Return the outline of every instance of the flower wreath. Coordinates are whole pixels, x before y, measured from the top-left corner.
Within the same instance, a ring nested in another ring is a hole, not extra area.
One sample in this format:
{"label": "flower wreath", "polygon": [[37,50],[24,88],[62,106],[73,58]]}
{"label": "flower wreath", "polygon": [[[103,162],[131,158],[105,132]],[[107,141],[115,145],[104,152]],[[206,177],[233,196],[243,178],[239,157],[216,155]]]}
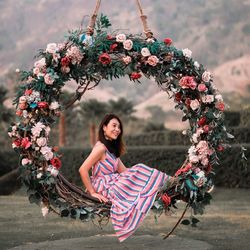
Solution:
{"label": "flower wreath", "polygon": [[[227,131],[224,124],[224,117],[223,113],[225,106],[223,99],[214,85],[212,76],[202,65],[192,59],[192,53],[188,48],[180,50],[174,47],[170,38],[159,41],[152,37],[144,38],[140,35],[109,33],[107,28],[111,25],[107,17],[101,15],[97,22],[97,27],[94,34],[84,33],[81,29],[70,32],[66,43],[51,43],[39,53],[40,59],[35,62],[33,68],[29,71],[20,72],[22,84],[19,89],[13,102],[16,106],[17,121],[11,124],[9,132],[14,150],[20,154],[19,166],[22,171],[22,179],[27,188],[30,201],[41,205],[43,214],[47,214],[51,210],[61,215],[87,220],[97,215],[102,218],[109,216],[110,204],[101,204],[74,185],[69,183],[59,172],[61,164],[58,147],[49,145],[50,128],[65,107],[60,104],[61,88],[70,80],[75,80],[78,85],[75,100],[79,100],[86,91],[95,87],[100,83],[101,79],[113,80],[127,75],[131,81],[138,82],[143,75],[148,78],[154,78],[160,88],[168,93],[176,104],[174,108],[182,110],[183,114],[182,121],[188,120],[191,127],[184,132],[189,136],[192,144],[188,151],[186,160],[183,165],[174,175],[180,178],[180,183],[164,188],[153,207],[158,211],[171,208],[177,199],[183,199],[198,212],[202,212],[204,205],[209,199],[208,191],[212,185],[211,177],[213,166],[218,164],[218,156],[227,146],[228,139],[233,138]],[[65,190],[69,190],[73,195],[67,196]]]}

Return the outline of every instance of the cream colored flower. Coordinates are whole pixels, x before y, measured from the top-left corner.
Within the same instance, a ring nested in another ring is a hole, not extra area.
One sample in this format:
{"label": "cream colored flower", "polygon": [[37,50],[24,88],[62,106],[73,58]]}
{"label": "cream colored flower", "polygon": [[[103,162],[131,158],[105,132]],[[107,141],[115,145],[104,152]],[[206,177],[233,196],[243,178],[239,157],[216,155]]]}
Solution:
{"label": "cream colored flower", "polygon": [[142,56],[146,57],[151,55],[151,54],[148,48],[145,47],[141,49],[141,52]]}
{"label": "cream colored flower", "polygon": [[119,34],[117,35],[116,36],[116,41],[122,43],[126,40],[126,35],[124,34]]}
{"label": "cream colored flower", "polygon": [[209,82],[211,78],[211,73],[209,71],[205,71],[202,75],[202,80],[205,82]]}
{"label": "cream colored flower", "polygon": [[191,58],[192,54],[192,51],[190,49],[186,48],[182,50],[183,54],[186,58]]}
{"label": "cream colored flower", "polygon": [[127,50],[131,50],[133,46],[133,41],[129,39],[125,40],[123,43],[123,47]]}

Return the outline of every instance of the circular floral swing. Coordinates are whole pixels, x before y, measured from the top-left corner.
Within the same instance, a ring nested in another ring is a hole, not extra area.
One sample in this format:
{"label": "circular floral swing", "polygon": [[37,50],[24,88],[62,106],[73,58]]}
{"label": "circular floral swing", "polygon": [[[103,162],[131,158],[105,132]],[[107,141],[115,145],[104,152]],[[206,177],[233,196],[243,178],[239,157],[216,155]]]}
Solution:
{"label": "circular floral swing", "polygon": [[[182,121],[189,120],[190,127],[186,132],[192,144],[189,149],[185,161],[175,174],[179,179],[178,183],[167,184],[159,193],[152,209],[158,212],[166,211],[174,207],[177,200],[184,200],[187,204],[183,216],[188,207],[192,207],[195,213],[203,213],[204,205],[208,204],[211,197],[209,191],[213,185],[211,177],[213,165],[218,164],[218,158],[217,154],[225,149],[228,139],[234,137],[226,131],[223,119],[224,104],[222,97],[214,86],[211,74],[200,64],[191,58],[192,52],[188,49],[179,50],[172,46],[172,41],[169,37],[161,41],[156,40],[148,26],[139,1],[137,1],[140,12],[146,38],[139,35],[109,33],[107,29],[111,25],[107,17],[102,15],[96,20],[100,2],[99,0],[86,31],[82,29],[70,32],[66,43],[51,43],[39,53],[40,59],[34,63],[34,67],[29,71],[22,71],[20,75],[22,82],[14,100],[17,109],[16,114],[18,120],[10,125],[9,132],[14,150],[20,154],[19,164],[22,180],[26,187],[30,202],[41,205],[43,214],[53,211],[63,217],[79,218],[84,221],[98,217],[100,221],[109,217],[110,203],[102,204],[79,187],[69,182],[60,172],[61,162],[58,147],[49,145],[50,128],[62,111],[70,106],[88,90],[92,89],[98,85],[103,78],[109,80],[126,76],[132,81],[138,82],[142,75],[148,78],[154,78],[159,87],[169,95],[176,104],[175,108],[183,111]],[[74,99],[63,107],[60,101],[61,88],[70,80],[75,80],[78,85]]]}

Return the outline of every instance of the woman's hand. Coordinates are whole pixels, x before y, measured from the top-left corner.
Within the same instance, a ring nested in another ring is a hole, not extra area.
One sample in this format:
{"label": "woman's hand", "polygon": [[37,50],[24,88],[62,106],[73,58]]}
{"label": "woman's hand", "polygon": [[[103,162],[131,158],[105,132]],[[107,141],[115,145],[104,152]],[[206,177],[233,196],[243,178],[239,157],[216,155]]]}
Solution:
{"label": "woman's hand", "polygon": [[94,193],[90,193],[91,196],[97,198],[100,202],[104,202],[104,203],[108,202],[108,199],[102,195],[95,192]]}

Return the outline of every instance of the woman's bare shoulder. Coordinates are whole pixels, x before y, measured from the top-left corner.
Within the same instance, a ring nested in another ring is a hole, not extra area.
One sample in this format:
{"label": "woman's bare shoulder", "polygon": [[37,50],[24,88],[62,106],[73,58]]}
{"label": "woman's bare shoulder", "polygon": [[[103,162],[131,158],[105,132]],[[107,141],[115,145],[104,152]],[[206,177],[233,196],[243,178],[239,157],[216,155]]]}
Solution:
{"label": "woman's bare shoulder", "polygon": [[102,142],[98,141],[94,146],[92,150],[93,151],[100,152],[104,153],[106,151],[106,147]]}

